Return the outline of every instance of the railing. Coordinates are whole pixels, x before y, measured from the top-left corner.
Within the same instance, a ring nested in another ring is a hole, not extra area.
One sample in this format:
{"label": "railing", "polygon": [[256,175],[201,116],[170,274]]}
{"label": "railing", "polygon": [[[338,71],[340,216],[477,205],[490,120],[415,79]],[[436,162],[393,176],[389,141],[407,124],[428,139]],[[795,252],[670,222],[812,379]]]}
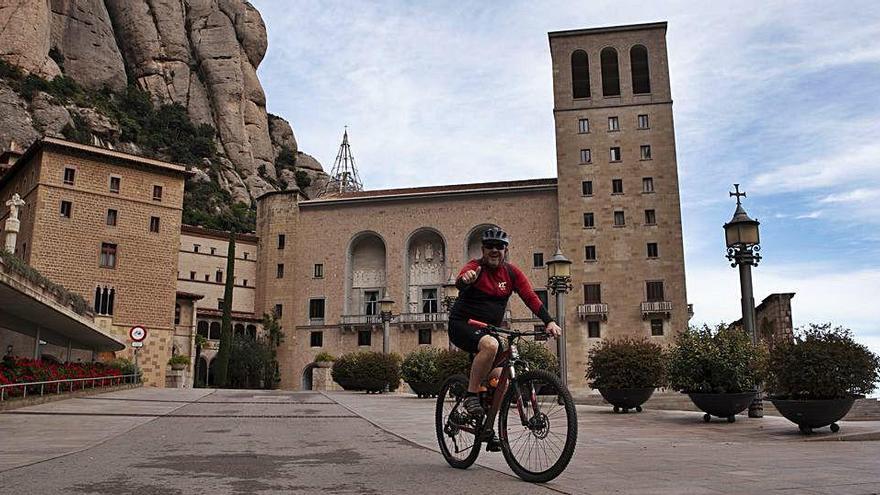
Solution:
{"label": "railing", "polygon": [[366,325],[381,324],[381,319],[379,315],[341,315],[340,320],[340,324],[345,325]]}
{"label": "railing", "polygon": [[[139,374],[127,374],[125,375],[119,375],[87,378],[83,378],[56,380],[33,382],[26,382],[0,385],[0,401],[4,401],[7,395],[6,390],[21,387],[23,388],[22,397],[28,397],[28,387],[40,386],[39,396],[43,396],[45,392],[51,393],[54,385],[54,393],[59,394],[66,388],[71,392],[76,388],[75,384],[79,382],[83,382],[83,386],[78,389],[86,389],[86,382],[91,382],[91,389],[105,386],[103,381],[107,380],[111,386],[126,383],[139,383]],[[100,379],[101,385],[95,385]],[[33,391],[31,395],[37,395]]]}
{"label": "railing", "polygon": [[668,301],[649,301],[647,302],[642,302],[640,306],[642,315],[645,316],[652,314],[664,314],[668,317],[673,308],[672,302]]}
{"label": "railing", "polygon": [[402,323],[436,322],[444,322],[448,321],[448,312],[438,312],[434,313],[401,313],[399,320]]}
{"label": "railing", "polygon": [[608,311],[608,307],[607,303],[590,303],[586,304],[577,305],[577,311],[579,319],[586,319],[590,317],[597,317],[607,318]]}

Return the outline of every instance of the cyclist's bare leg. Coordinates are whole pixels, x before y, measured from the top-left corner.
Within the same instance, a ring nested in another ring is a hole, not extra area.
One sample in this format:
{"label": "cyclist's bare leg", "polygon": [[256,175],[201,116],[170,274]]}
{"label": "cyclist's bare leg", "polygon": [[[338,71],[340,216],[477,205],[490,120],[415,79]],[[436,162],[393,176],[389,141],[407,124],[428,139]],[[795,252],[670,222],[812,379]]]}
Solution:
{"label": "cyclist's bare leg", "polygon": [[468,388],[468,392],[478,393],[481,381],[486,378],[490,371],[496,354],[498,349],[498,341],[493,337],[486,335],[480,339],[478,346],[478,351],[472,363]]}

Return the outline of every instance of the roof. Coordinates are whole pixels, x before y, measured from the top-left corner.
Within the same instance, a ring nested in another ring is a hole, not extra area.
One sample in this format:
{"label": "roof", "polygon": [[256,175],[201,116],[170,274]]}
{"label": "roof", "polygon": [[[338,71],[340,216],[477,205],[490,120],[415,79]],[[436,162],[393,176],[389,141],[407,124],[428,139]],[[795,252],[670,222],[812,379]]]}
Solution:
{"label": "roof", "polygon": [[593,35],[625,31],[629,31],[653,29],[667,29],[667,22],[661,22],[624,25],[581,29],[548,32],[549,38],[553,38],[570,36]]}
{"label": "roof", "polygon": [[[184,233],[213,238],[220,240],[228,241],[229,237],[229,232],[227,231],[210,229],[198,226],[183,224],[181,226],[181,232]],[[255,233],[236,233],[235,237],[237,241],[243,241],[256,243],[259,239]]]}
{"label": "roof", "polygon": [[[231,316],[233,320],[239,320],[255,322],[262,322],[262,318],[257,316],[253,313],[245,312],[232,311]],[[197,308],[197,317],[201,317],[205,316],[207,317],[222,318],[224,311],[217,309],[201,308]]]}
{"label": "roof", "polygon": [[176,291],[176,297],[180,299],[199,300],[204,298],[205,296],[201,294],[192,293],[188,292],[180,291]]}
{"label": "roof", "polygon": [[0,187],[4,186],[19,170],[23,168],[36,153],[46,148],[60,149],[65,151],[82,153],[98,158],[115,160],[152,168],[166,173],[177,174],[184,176],[194,174],[187,170],[186,166],[139,156],[99,147],[86,145],[50,137],[45,137],[34,142],[15,163],[0,179]]}
{"label": "roof", "polygon": [[396,200],[437,196],[465,195],[555,189],[557,185],[557,178],[544,178],[527,180],[445,185],[408,188],[384,189],[352,192],[300,202],[300,207],[328,204],[382,200]]}

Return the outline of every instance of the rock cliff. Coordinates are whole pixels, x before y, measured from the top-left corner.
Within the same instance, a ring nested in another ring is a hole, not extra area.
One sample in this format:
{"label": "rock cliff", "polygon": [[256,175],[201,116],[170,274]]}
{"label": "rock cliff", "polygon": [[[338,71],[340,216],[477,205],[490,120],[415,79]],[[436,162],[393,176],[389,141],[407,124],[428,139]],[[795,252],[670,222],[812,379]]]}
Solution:
{"label": "rock cliff", "polygon": [[[0,0],[0,60],[47,81],[65,75],[87,90],[112,94],[127,92],[131,84],[148,93],[155,105],[180,104],[195,127],[206,124],[213,128],[217,152],[211,163],[197,164],[202,171],[197,177],[218,183],[236,201],[248,204],[260,194],[297,183],[321,182],[325,175],[319,162],[299,151],[291,125],[280,117],[266,114],[266,96],[255,72],[267,50],[266,27],[258,11],[244,0]],[[7,149],[12,139],[25,147],[43,134],[60,135],[64,130],[84,128],[97,143],[108,143],[139,152],[138,146],[125,142],[126,132],[111,116],[103,115],[100,104],[92,108],[80,101],[60,101],[47,90],[24,96],[20,87],[0,77],[0,151]]]}

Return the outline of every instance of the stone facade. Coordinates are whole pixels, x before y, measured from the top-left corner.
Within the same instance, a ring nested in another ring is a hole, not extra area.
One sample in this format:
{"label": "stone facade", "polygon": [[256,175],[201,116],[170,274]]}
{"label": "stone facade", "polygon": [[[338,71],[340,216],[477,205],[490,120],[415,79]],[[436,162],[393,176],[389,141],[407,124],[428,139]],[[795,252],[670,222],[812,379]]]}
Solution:
{"label": "stone facade", "polygon": [[[148,329],[148,337],[138,355],[146,383],[161,386],[165,383],[165,365],[171,353],[178,256],[185,171],[184,167],[103,149],[47,138],[34,144],[0,181],[0,197],[4,202],[17,191],[27,203],[20,213],[22,224],[16,248],[21,257],[48,278],[83,296],[89,302],[96,301],[96,290],[113,289],[113,316],[96,317],[96,322],[111,333],[127,340],[131,326],[140,325]],[[115,245],[114,267],[102,267],[102,247],[103,243]],[[111,178],[119,179],[118,192],[111,192]],[[109,225],[109,209],[116,210],[114,225]],[[152,218],[158,218],[158,232],[151,231]],[[161,198],[154,198],[154,186],[161,186]]]}
{"label": "stone facade", "polygon": [[[573,388],[585,386],[584,372],[589,348],[603,338],[622,336],[644,336],[666,344],[674,333],[686,327],[688,321],[679,192],[664,23],[549,33],[553,72],[554,111],[557,147],[558,213],[563,252],[572,260],[573,289],[566,315],[569,382]],[[637,95],[634,91],[630,55],[636,45],[647,48],[650,89]],[[616,50],[619,86],[616,96],[606,95],[603,86],[601,52],[609,48]],[[574,98],[572,61],[576,51],[586,52],[590,94]],[[600,284],[600,299],[587,300],[585,284]],[[648,282],[662,282],[662,294],[648,294]],[[590,338],[589,322],[598,322],[598,338]],[[587,246],[593,246],[596,259],[587,259]],[[587,225],[584,215],[592,212],[592,225]],[[592,191],[585,191],[584,181],[591,181]],[[622,225],[614,224],[622,211]],[[642,146],[649,146],[649,156],[645,156]],[[615,147],[620,156],[611,156]],[[648,243],[656,245],[651,253]]]}

